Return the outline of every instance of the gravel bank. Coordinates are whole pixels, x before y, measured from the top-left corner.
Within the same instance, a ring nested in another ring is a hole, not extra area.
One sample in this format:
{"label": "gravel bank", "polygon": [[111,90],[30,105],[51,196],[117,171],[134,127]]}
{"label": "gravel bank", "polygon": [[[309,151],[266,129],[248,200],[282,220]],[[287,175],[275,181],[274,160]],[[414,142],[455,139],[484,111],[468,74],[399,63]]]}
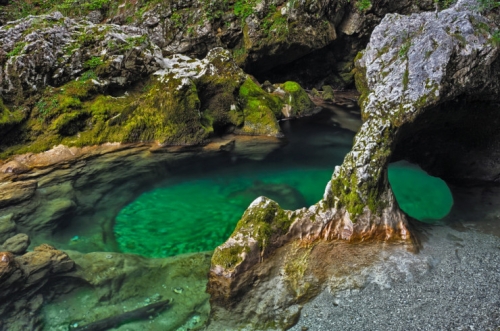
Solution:
{"label": "gravel bank", "polygon": [[369,272],[364,288],[357,290],[331,291],[330,287],[312,301],[304,305],[299,322],[290,331],[337,330],[406,330],[500,330],[500,237],[477,232],[470,228],[466,231],[459,232],[447,226],[436,226],[427,230],[427,237],[419,254],[415,255],[409,253],[388,257],[383,264],[376,266]]}

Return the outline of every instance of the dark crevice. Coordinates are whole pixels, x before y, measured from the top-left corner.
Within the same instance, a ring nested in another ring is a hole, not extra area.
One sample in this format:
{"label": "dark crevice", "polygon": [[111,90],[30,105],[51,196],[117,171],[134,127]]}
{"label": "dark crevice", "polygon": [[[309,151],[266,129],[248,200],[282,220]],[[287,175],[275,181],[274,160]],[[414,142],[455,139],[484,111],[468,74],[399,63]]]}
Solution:
{"label": "dark crevice", "polygon": [[493,184],[500,185],[500,132],[498,128],[500,124],[500,106],[499,102],[469,100],[465,96],[455,100],[447,102],[435,108],[429,109],[412,123],[405,124],[401,129],[391,161],[393,162],[404,159],[417,164],[430,174],[442,178],[448,182],[460,186]]}

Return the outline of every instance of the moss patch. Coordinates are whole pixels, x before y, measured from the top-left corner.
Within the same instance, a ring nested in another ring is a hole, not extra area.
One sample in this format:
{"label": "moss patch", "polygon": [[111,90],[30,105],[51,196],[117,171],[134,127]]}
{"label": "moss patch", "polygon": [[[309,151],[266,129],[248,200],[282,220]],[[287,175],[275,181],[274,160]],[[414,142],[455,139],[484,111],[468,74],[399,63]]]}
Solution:
{"label": "moss patch", "polygon": [[[358,103],[361,109],[362,118],[363,122],[367,120],[368,116],[364,111],[365,103],[367,102],[368,96],[370,92],[366,78],[366,68],[357,65],[354,71],[355,85],[357,90],[360,94],[358,101]],[[363,52],[359,52],[354,60],[355,64],[363,56]]]}
{"label": "moss patch", "polygon": [[247,78],[240,88],[239,91],[240,102],[243,110],[244,118],[244,125],[240,132],[247,134],[264,135],[275,135],[279,134],[280,130],[277,120],[281,115],[281,110],[283,106],[283,101],[278,97],[270,94],[266,92],[249,77]]}
{"label": "moss patch", "polygon": [[[252,238],[257,241],[259,248],[263,254],[268,246],[273,244],[274,240],[287,232],[292,222],[283,209],[275,202],[266,198],[261,198],[258,203],[253,203],[245,212],[243,216],[238,223],[232,235],[232,237],[236,234],[240,234],[247,238]],[[250,252],[250,248],[244,242],[234,244],[228,247],[219,246],[216,250],[212,258],[212,265],[219,265],[228,270],[234,269],[242,260],[242,252]]]}
{"label": "moss patch", "polygon": [[309,97],[305,91],[298,83],[292,81],[288,81],[280,86],[286,93],[284,98],[284,102],[290,106],[290,112],[289,117],[306,115],[314,108],[314,104]]}
{"label": "moss patch", "polygon": [[145,91],[131,91],[130,95],[117,98],[98,94],[97,88],[91,79],[82,79],[64,85],[59,88],[47,88],[40,99],[36,102],[28,119],[16,133],[15,145],[4,146],[3,156],[16,153],[41,152],[61,143],[70,146],[80,146],[100,144],[107,142],[147,142],[156,141],[163,144],[200,144],[208,137],[210,129],[201,124],[200,106],[196,86],[192,85],[177,90],[178,82],[174,79],[164,82],[154,78]]}

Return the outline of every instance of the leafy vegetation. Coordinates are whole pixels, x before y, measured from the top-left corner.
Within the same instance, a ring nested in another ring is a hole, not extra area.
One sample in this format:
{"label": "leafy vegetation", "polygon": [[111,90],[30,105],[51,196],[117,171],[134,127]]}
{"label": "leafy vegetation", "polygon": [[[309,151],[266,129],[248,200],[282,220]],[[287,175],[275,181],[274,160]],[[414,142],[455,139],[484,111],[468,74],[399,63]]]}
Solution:
{"label": "leafy vegetation", "polygon": [[358,0],[356,3],[356,7],[361,11],[365,11],[371,8],[372,4],[370,0]]}
{"label": "leafy vegetation", "polygon": [[411,41],[412,40],[408,39],[401,45],[401,47],[398,52],[399,57],[402,58],[406,57],[411,46]]}
{"label": "leafy vegetation", "polygon": [[91,59],[87,60],[84,64],[84,66],[85,68],[94,69],[100,65],[101,65],[104,63],[103,60],[99,57],[92,57]]}
{"label": "leafy vegetation", "polygon": [[242,24],[244,24],[246,18],[253,14],[253,7],[256,5],[257,1],[255,0],[237,0],[234,5],[234,14],[239,18],[242,20]]}

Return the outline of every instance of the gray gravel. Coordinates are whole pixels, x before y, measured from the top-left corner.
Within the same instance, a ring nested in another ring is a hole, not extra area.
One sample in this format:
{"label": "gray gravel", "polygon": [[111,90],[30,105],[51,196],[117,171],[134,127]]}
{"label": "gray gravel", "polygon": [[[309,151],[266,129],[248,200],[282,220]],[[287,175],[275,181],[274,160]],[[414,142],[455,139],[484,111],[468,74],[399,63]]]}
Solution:
{"label": "gray gravel", "polygon": [[500,330],[500,238],[470,230],[463,232],[456,231],[446,226],[436,226],[429,230],[428,238],[423,244],[423,249],[416,255],[407,253],[397,257],[393,256],[384,261],[386,268],[376,267],[377,271],[371,273],[362,289],[337,291],[328,289],[303,307],[300,320],[291,330],[295,331],[334,330],[354,330],[358,331],[381,330]]}

